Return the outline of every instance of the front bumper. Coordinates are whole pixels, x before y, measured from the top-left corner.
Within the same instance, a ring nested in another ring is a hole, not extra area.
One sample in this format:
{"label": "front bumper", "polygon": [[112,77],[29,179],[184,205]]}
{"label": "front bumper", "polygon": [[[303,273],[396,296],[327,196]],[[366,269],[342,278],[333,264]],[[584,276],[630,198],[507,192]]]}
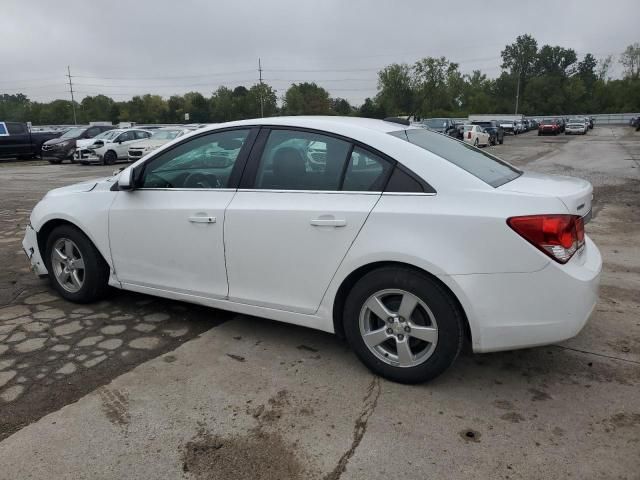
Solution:
{"label": "front bumper", "polygon": [[49,274],[40,253],[37,238],[37,234],[30,224],[28,225],[25,232],[25,236],[22,243],[23,249],[30,262],[31,270],[38,275],[43,276]]}
{"label": "front bumper", "polygon": [[596,245],[586,236],[586,246],[565,265],[558,264],[552,260],[540,271],[529,273],[478,274],[450,276],[459,290],[459,298],[465,309],[471,326],[474,352],[486,352],[526,348],[559,342],[576,336],[587,322],[597,302],[599,282],[602,265],[601,255]]}

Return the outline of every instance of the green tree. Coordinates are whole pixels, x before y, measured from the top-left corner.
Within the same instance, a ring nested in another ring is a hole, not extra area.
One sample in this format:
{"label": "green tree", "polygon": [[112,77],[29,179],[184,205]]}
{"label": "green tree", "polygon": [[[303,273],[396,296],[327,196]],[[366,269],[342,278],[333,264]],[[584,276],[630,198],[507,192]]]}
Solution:
{"label": "green tree", "polygon": [[625,78],[635,80],[640,79],[640,43],[636,42],[636,43],[629,45],[621,55],[620,62],[623,65]]}
{"label": "green tree", "polygon": [[378,73],[378,93],[375,101],[381,106],[384,111],[393,116],[402,115],[410,115],[414,113],[416,109],[415,100],[415,94],[413,73],[411,68],[406,64],[393,64],[386,67]]}
{"label": "green tree", "polygon": [[324,88],[320,87],[315,83],[304,82],[299,84],[294,83],[286,92],[284,98],[283,111],[288,115],[327,115],[331,114],[331,103],[329,94]]}

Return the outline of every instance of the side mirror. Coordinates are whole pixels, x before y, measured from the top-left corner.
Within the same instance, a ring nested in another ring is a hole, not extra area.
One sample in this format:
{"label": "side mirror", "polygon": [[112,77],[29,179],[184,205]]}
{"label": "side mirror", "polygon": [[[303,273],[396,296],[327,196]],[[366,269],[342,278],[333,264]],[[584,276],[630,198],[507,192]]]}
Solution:
{"label": "side mirror", "polygon": [[129,191],[133,190],[134,188],[133,168],[130,167],[123,170],[120,174],[118,181],[118,187],[120,190]]}

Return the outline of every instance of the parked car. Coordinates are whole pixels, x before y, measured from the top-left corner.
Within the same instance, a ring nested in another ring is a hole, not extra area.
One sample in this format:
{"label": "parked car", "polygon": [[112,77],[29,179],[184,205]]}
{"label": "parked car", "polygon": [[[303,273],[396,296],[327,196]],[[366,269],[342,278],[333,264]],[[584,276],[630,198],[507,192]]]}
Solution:
{"label": "parked car", "polygon": [[589,129],[593,129],[594,127],[594,118],[595,117],[590,116],[586,117],[589,123]]}
{"label": "parked car", "polygon": [[464,126],[464,137],[463,141],[466,143],[469,143],[476,147],[483,146],[488,146],[491,144],[490,139],[490,134],[482,127],[478,125],[473,125],[469,124]]}
{"label": "parked car", "polygon": [[86,139],[76,140],[76,149],[73,157],[73,161],[78,162],[89,158],[95,156],[92,147],[101,145],[101,142],[111,139],[123,130],[121,129],[113,129],[104,132],[90,139]]}
{"label": "parked car", "polygon": [[467,123],[463,121],[454,121],[453,123],[454,129],[450,136],[459,140],[463,140],[464,136],[464,125]]}
{"label": "parked car", "polygon": [[549,118],[544,118],[540,123],[538,129],[538,135],[549,134],[558,135],[560,132],[560,124],[557,119]]}
{"label": "parked car", "polygon": [[164,128],[153,130],[151,137],[144,140],[133,142],[135,143],[130,144],[128,151],[128,159],[130,162],[139,160],[143,156],[169,142],[194,130],[187,128],[164,127]]}
{"label": "parked car", "polygon": [[589,126],[588,128],[589,123],[585,118],[581,118],[575,117],[577,118],[570,118],[566,126],[565,131],[565,135],[574,134],[579,134],[584,135],[587,133]]}
{"label": "parked car", "polygon": [[48,160],[51,164],[58,164],[67,159],[71,161],[73,157],[76,147],[76,141],[82,139],[90,139],[103,132],[113,129],[113,126],[103,125],[94,125],[92,126],[81,126],[71,128],[60,136],[54,139],[46,141],[42,146],[42,154],[43,158]]}
{"label": "parked car", "polygon": [[510,120],[500,120],[499,123],[505,133],[510,133],[515,135],[518,133],[515,124],[515,122]]}
{"label": "parked car", "polygon": [[14,157],[18,159],[26,159],[35,157],[41,155],[42,145],[47,141],[55,138],[59,136],[60,132],[37,132],[31,131],[26,123],[20,122],[0,122],[0,157]]}
{"label": "parked car", "polygon": [[514,123],[515,134],[525,133],[525,128],[523,122],[519,120],[516,120]]}
{"label": "parked car", "polygon": [[503,144],[504,142],[504,130],[497,121],[493,120],[491,121],[481,121],[471,122],[471,124],[480,126],[489,133],[490,137],[490,145]]}
{"label": "parked car", "polygon": [[[575,178],[524,172],[487,153],[427,129],[379,120],[348,117],[277,117],[234,122],[206,128],[165,145],[112,177],[51,190],[34,208],[22,244],[35,273],[49,276],[52,286],[66,301],[91,303],[106,294],[108,286],[185,301],[323,330],[345,336],[355,353],[374,373],[399,382],[414,383],[432,379],[449,367],[461,351],[466,336],[476,353],[556,343],[579,333],[595,306],[602,261],[597,247],[583,231],[591,209],[593,188],[589,182]],[[324,144],[325,171],[310,171],[308,145]]]}
{"label": "parked car", "polygon": [[451,136],[456,136],[457,132],[457,128],[456,128],[453,120],[446,118],[427,118],[429,119],[424,119],[422,123],[429,129],[437,132],[445,134]]}
{"label": "parked car", "polygon": [[106,139],[96,141],[91,148],[94,154],[90,157],[83,159],[82,163],[86,164],[93,163],[100,163],[104,165],[109,165],[113,164],[119,160],[128,160],[128,148],[135,142],[149,138],[152,134],[150,131],[133,128],[129,128],[118,131],[118,134]]}

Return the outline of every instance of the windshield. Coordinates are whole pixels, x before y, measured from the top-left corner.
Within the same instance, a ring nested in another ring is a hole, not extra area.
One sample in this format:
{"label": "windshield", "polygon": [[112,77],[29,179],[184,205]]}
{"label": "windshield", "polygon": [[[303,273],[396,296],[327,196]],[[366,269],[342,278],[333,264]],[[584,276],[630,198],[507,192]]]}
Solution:
{"label": "windshield", "polygon": [[447,123],[447,119],[437,118],[433,118],[435,119],[428,119],[424,120],[423,124],[430,128],[437,129],[446,127]]}
{"label": "windshield", "polygon": [[87,129],[83,127],[81,128],[73,128],[69,130],[60,137],[61,139],[72,138],[76,138],[82,135],[86,130]]}
{"label": "windshield", "polygon": [[555,120],[553,119],[544,119],[543,118],[542,123],[547,124],[551,124],[555,122]]}
{"label": "windshield", "polygon": [[585,121],[584,119],[576,118],[572,118],[567,122],[572,123],[585,123]]}
{"label": "windshield", "polygon": [[453,139],[448,136],[422,129],[409,129],[389,133],[392,135],[407,141],[435,154],[459,167],[493,187],[498,187],[520,176],[522,172],[505,162],[466,143]]}
{"label": "windshield", "polygon": [[154,131],[151,137],[152,139],[157,140],[171,140],[176,138],[180,134],[181,130],[177,129],[175,130],[158,130]]}
{"label": "windshield", "polygon": [[95,139],[110,139],[114,137],[119,131],[117,130],[110,130],[103,132],[93,138]]}

